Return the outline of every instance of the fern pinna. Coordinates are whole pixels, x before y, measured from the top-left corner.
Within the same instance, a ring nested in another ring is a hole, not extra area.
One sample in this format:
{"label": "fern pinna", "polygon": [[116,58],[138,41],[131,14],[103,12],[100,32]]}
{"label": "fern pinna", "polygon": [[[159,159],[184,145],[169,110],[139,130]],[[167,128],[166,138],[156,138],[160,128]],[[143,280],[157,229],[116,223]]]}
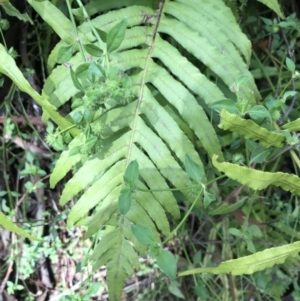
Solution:
{"label": "fern pinna", "polygon": [[[169,188],[179,188],[189,202],[194,199],[187,189],[193,185],[183,167],[186,154],[202,168],[215,153],[222,160],[221,146],[213,125],[207,117],[207,106],[223,98],[226,91],[242,76],[248,76],[247,86],[240,87],[239,96],[255,103],[260,97],[248,67],[251,51],[250,42],[241,31],[230,9],[220,0],[179,0],[175,1],[127,0],[92,1],[84,7],[80,0],[76,1],[80,7],[72,12],[82,24],[77,27],[49,1],[26,0],[31,5],[61,38],[49,57],[48,66],[51,73],[44,86],[40,102],[44,109],[44,120],[51,118],[60,126],[55,133],[50,125],[48,141],[62,152],[50,180],[52,188],[72,169],[74,174],[65,186],[59,204],[64,205],[76,196],[79,196],[68,217],[68,225],[80,224],[87,228],[86,237],[89,237],[105,227],[110,230],[105,232],[91,256],[94,270],[106,264],[110,300],[120,300],[124,281],[139,265],[138,255],[147,256],[147,245],[138,240],[132,230],[132,225],[140,225],[152,231],[156,243],[160,243],[160,235],[169,236],[170,230],[167,215],[177,219],[180,215],[176,199]],[[128,188],[125,173],[132,162],[138,162],[138,175],[133,186]],[[52,108],[58,109],[69,100],[72,110],[66,118],[60,118]],[[127,202],[129,197],[130,201],[126,211],[122,206],[122,199]],[[201,160],[199,153],[205,154]],[[202,180],[205,187],[205,176]]]}

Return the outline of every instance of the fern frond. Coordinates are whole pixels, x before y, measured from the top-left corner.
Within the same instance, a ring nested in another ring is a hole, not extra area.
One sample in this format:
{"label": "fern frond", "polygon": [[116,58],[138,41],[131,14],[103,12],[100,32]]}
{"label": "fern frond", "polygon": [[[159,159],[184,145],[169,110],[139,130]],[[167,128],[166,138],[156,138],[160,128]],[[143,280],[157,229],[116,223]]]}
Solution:
{"label": "fern frond", "polygon": [[212,162],[215,167],[220,171],[225,173],[228,177],[237,181],[255,190],[261,190],[266,188],[270,185],[272,185],[283,188],[285,190],[300,195],[300,178],[295,175],[286,173],[278,172],[275,173],[265,172],[249,168],[230,163],[224,162],[221,163],[217,161],[217,156],[213,156]]}
{"label": "fern frond", "polygon": [[[132,224],[142,224],[153,232],[157,242],[160,243],[160,234],[169,235],[170,229],[167,214],[177,219],[180,215],[176,199],[169,189],[174,187],[180,189],[188,201],[192,200],[186,188],[191,187],[192,183],[183,167],[186,153],[204,170],[205,163],[200,159],[198,147],[194,140],[199,138],[201,146],[210,159],[214,153],[223,158],[220,143],[212,123],[208,118],[200,103],[210,104],[225,97],[216,84],[199,71],[203,65],[229,87],[242,75],[249,76],[249,86],[240,88],[242,96],[254,102],[260,97],[252,77],[247,68],[250,56],[250,43],[240,30],[230,10],[221,0],[181,1],[168,1],[162,4],[159,15],[156,10],[159,1],[109,0],[111,1],[91,1],[86,8],[90,15],[100,14],[91,20],[93,26],[108,33],[119,21],[127,19],[127,27],[124,40],[117,50],[109,54],[109,66],[125,73],[131,83],[133,99],[128,103],[119,104],[115,107],[105,103],[94,122],[98,122],[102,130],[98,141],[101,145],[101,149],[89,156],[78,155],[69,157],[69,151],[63,152],[58,162],[64,168],[56,167],[51,176],[51,188],[76,165],[73,177],[66,184],[59,202],[63,205],[76,196],[80,195],[68,216],[68,226],[79,224],[87,227],[86,237],[89,237],[107,225],[112,226],[112,230],[103,236],[95,249],[91,258],[94,269],[106,264],[110,300],[116,301],[120,299],[125,278],[133,272],[133,267],[139,268],[138,258],[137,254],[146,255],[146,247],[140,244],[134,236],[130,228]],[[53,50],[48,61],[49,66],[53,69],[43,88],[43,95],[57,109],[78,93],[71,78],[69,69],[64,66],[55,67],[57,55],[62,46],[77,44],[74,33],[67,38],[67,33],[70,29],[70,22],[65,16],[60,16],[59,24],[66,27],[60,29],[55,23],[54,15],[57,9],[48,1],[47,6],[52,15],[44,18],[62,39]],[[129,162],[137,159],[139,166],[139,178],[136,185],[142,190],[135,190],[130,210],[124,215],[119,214],[118,199],[124,183],[124,174]],[[92,43],[101,47],[91,32],[90,23],[86,22],[78,27],[79,36],[83,43]],[[75,53],[69,62],[75,70],[82,62],[81,54]],[[153,23],[141,24],[144,14],[153,16]],[[69,148],[80,145],[80,136],[70,143]],[[47,5],[31,0],[38,11]],[[172,46],[171,41],[188,51],[180,51],[180,47]],[[68,120],[76,113],[77,109],[69,113]],[[244,56],[246,62],[241,58],[240,53]],[[99,58],[93,57],[94,62]],[[204,175],[203,182],[207,181]]]}
{"label": "fern frond", "polygon": [[228,113],[224,108],[220,114],[221,118],[221,122],[219,125],[219,127],[225,130],[230,130],[239,134],[247,139],[258,140],[263,146],[268,147],[274,146],[278,147],[282,147],[286,139],[284,135],[280,133],[271,132],[264,128],[257,125],[254,121],[250,120],[246,120],[242,118],[237,115]]}
{"label": "fern frond", "polygon": [[300,242],[296,242],[291,244],[290,244],[279,247],[270,248],[252,255],[239,258],[240,259],[229,260],[221,263],[218,267],[208,268],[203,268],[195,269],[183,272],[178,275],[182,276],[199,273],[205,273],[222,274],[224,273],[236,275],[248,274],[252,274],[257,271],[261,271],[262,270],[273,266],[276,264],[281,264],[289,257],[296,257],[300,250]]}

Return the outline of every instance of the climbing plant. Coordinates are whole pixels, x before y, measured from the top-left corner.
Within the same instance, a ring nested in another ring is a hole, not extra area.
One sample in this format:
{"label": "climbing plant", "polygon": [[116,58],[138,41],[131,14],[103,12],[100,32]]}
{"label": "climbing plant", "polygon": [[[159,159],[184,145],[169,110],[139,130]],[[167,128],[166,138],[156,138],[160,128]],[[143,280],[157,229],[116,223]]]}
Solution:
{"label": "climbing plant", "polygon": [[[207,169],[214,167],[228,176],[254,189],[262,189],[272,184],[299,194],[299,178],[295,176],[263,172],[225,162],[222,150],[222,137],[215,126],[220,114],[221,119],[220,128],[233,131],[247,139],[260,142],[262,146],[279,148],[290,143],[289,137],[274,126],[276,114],[272,114],[260,104],[260,94],[248,69],[251,53],[251,43],[240,29],[232,11],[220,0],[197,0],[157,1],[153,0],[91,1],[86,5],[78,0],[76,8],[71,8],[71,1],[66,1],[70,17],[66,16],[49,1],[26,0],[51,27],[61,39],[51,52],[48,61],[49,76],[46,81],[41,96],[33,90],[2,45],[0,49],[0,71],[10,77],[20,89],[31,95],[43,107],[43,120],[48,123],[47,142],[62,153],[49,180],[52,188],[72,170],[73,175],[65,186],[59,204],[64,205],[74,198],[78,198],[68,215],[68,226],[79,225],[86,227],[86,238],[98,232],[105,227],[105,231],[90,257],[94,270],[106,264],[108,288],[111,300],[120,300],[125,279],[140,267],[138,255],[156,257],[160,269],[174,281],[176,274],[176,263],[171,253],[162,249],[161,237],[172,237],[168,218],[179,219],[180,215],[178,204],[172,190],[180,191],[184,200],[193,206],[206,207],[215,199],[207,190],[207,185],[215,180],[215,175],[208,176]],[[71,109],[65,117],[60,116],[59,109],[68,102]],[[265,124],[257,124],[257,119],[266,119]],[[279,7],[268,5],[282,15]],[[283,262],[272,257],[272,264]],[[247,267],[242,266],[241,271],[247,273]],[[284,248],[271,253],[276,255]],[[235,100],[228,100],[229,94]],[[252,120],[246,120],[247,113]],[[226,272],[233,270],[227,267]]]}

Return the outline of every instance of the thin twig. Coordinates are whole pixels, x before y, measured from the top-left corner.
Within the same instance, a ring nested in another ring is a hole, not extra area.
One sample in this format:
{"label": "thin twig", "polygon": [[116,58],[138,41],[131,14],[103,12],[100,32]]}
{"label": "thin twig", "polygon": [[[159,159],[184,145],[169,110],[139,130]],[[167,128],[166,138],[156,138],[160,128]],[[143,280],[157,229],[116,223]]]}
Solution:
{"label": "thin twig", "polygon": [[[294,107],[297,96],[298,95],[294,95],[288,108],[284,114],[278,122],[279,125],[282,124],[289,115],[293,108]],[[289,56],[292,59],[294,55],[294,54],[293,50],[291,50],[289,43],[283,28],[280,28],[280,31],[283,38],[287,47]],[[293,91],[295,91],[295,79],[293,78],[291,82]],[[280,23],[280,20],[278,16],[278,20]]]}

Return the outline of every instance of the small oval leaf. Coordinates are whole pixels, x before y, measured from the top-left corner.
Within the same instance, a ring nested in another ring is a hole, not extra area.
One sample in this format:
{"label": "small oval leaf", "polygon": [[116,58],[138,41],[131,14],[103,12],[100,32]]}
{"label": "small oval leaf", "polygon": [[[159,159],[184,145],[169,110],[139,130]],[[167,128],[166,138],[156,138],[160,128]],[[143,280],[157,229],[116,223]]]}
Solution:
{"label": "small oval leaf", "polygon": [[125,215],[129,210],[131,206],[132,200],[132,193],[129,187],[124,187],[126,188],[122,189],[121,193],[118,200],[119,209],[121,214]]}

